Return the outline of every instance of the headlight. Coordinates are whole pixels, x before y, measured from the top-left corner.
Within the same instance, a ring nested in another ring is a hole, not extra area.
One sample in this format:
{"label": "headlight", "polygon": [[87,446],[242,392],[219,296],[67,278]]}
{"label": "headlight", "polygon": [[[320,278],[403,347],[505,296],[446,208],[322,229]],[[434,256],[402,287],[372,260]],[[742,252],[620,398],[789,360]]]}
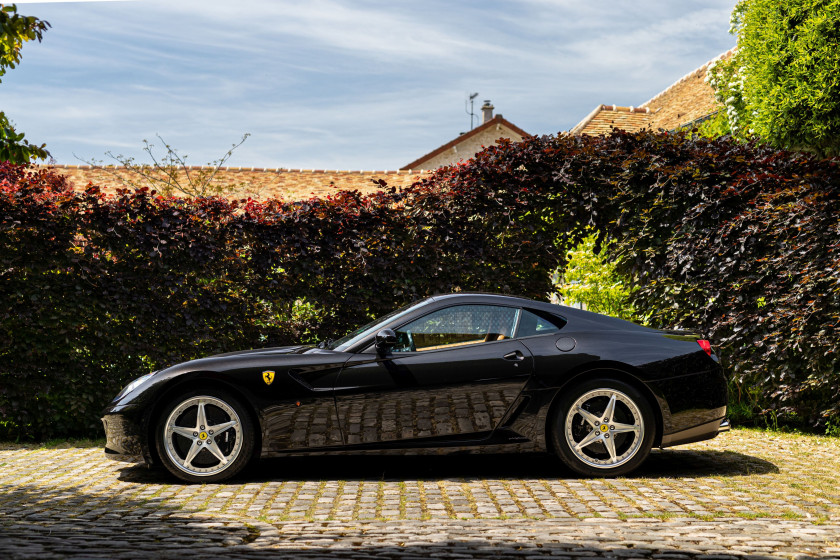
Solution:
{"label": "headlight", "polygon": [[142,384],[156,372],[152,372],[136,379],[132,381],[127,385],[123,389],[117,396],[114,400],[118,400],[138,387]]}

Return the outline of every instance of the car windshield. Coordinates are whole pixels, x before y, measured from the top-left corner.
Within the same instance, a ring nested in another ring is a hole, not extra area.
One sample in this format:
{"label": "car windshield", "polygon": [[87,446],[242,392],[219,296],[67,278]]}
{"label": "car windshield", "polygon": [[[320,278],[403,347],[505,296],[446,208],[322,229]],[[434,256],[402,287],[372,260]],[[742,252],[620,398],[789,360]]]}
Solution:
{"label": "car windshield", "polygon": [[345,336],[326,345],[328,349],[339,351],[345,351],[362,340],[378,332],[382,325],[410,312],[418,307],[426,304],[432,298],[426,298],[398,309],[367,324],[351,332]]}

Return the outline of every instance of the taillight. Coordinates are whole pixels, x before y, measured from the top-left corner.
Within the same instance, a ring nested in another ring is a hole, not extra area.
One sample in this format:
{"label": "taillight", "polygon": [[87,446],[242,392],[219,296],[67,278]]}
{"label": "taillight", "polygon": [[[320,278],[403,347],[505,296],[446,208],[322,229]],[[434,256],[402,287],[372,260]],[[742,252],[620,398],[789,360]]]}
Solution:
{"label": "taillight", "polygon": [[701,348],[710,356],[712,355],[711,345],[709,341],[704,339],[701,339],[697,341]]}

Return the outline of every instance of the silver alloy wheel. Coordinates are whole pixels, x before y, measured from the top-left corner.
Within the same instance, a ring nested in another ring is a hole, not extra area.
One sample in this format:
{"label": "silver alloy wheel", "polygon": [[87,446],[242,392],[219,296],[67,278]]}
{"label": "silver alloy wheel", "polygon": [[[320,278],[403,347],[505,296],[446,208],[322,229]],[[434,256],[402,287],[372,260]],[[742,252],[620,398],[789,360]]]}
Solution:
{"label": "silver alloy wheel", "polygon": [[611,388],[600,388],[589,391],[578,398],[569,409],[564,424],[566,439],[570,449],[578,459],[587,465],[600,469],[608,469],[620,466],[632,459],[639,450],[644,439],[645,429],[642,413],[634,401],[624,393]]}
{"label": "silver alloy wheel", "polygon": [[163,439],[168,457],[176,467],[190,475],[201,477],[211,476],[222,472],[234,462],[241,452],[243,439],[240,417],[231,406],[218,398],[209,396],[194,396],[183,401],[169,415],[163,428]]}

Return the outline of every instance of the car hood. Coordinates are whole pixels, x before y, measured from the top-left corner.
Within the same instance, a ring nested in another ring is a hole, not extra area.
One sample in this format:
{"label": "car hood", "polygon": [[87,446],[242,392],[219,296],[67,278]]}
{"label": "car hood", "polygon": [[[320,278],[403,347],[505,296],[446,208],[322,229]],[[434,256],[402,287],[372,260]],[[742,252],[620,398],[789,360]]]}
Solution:
{"label": "car hood", "polygon": [[267,354],[269,355],[284,354],[300,354],[316,349],[312,346],[304,345],[295,346],[277,347],[237,351],[212,355],[201,359],[208,359],[232,357],[236,357],[255,356]]}
{"label": "car hood", "polygon": [[172,379],[179,376],[205,373],[206,374],[226,375],[231,372],[245,368],[276,367],[282,364],[288,365],[300,362],[308,364],[335,364],[339,366],[350,356],[340,352],[303,345],[246,350],[219,354],[184,362],[153,372],[148,380],[126,394],[120,393],[109,406],[113,407],[118,402],[120,406],[129,405],[138,398],[152,398]]}
{"label": "car hood", "polygon": [[283,361],[300,357],[304,354],[337,354],[334,351],[316,348],[312,346],[302,345],[298,346],[278,347],[271,348],[246,350],[219,354],[193,360],[174,365],[159,372],[160,376],[190,372],[207,371],[223,372],[249,366],[258,366],[263,362],[267,364],[277,363],[277,359],[282,356]]}

